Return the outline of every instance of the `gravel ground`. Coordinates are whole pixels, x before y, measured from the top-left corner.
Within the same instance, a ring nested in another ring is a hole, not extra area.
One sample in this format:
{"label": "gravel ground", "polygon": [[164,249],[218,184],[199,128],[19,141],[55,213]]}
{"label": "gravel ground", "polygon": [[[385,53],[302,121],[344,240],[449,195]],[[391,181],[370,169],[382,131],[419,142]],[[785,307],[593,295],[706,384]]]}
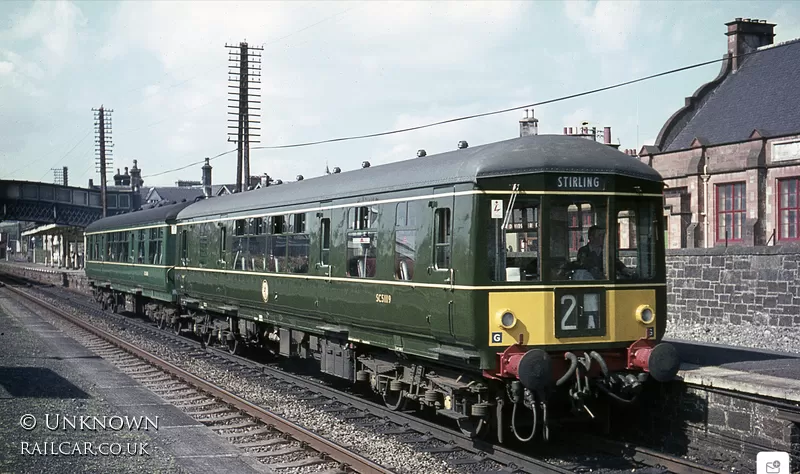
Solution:
{"label": "gravel ground", "polygon": [[[123,339],[224,388],[253,403],[276,413],[322,436],[355,450],[367,458],[378,461],[399,473],[455,474],[462,471],[453,469],[443,461],[427,453],[421,453],[384,435],[379,434],[369,429],[354,425],[316,408],[310,406],[290,395],[280,393],[253,379],[242,378],[238,367],[198,358],[193,358],[184,352],[178,352],[161,341],[157,341],[151,336],[139,334],[134,330],[128,330],[112,320],[89,317],[91,323]],[[62,320],[46,313],[43,317],[80,341],[80,335]],[[45,297],[51,303],[61,306],[57,300]],[[289,469],[281,471],[291,473],[296,471]]]}
{"label": "gravel ground", "polygon": [[742,325],[711,325],[688,322],[680,319],[668,321],[666,334],[666,338],[680,339],[688,341],[703,342],[723,344],[760,349],[764,349],[766,341],[769,341],[769,350],[796,353],[800,353],[800,332],[795,328],[774,326],[762,323],[759,318],[754,318],[754,322],[742,321]]}
{"label": "gravel ground", "polygon": [[[0,473],[65,472],[104,472],[133,473],[186,472],[157,440],[142,431],[84,430],[48,430],[42,417],[46,414],[56,414],[70,416],[116,416],[118,411],[103,400],[94,389],[94,384],[77,369],[84,359],[75,358],[75,342],[63,343],[62,336],[49,332],[44,339],[35,331],[48,330],[40,326],[30,331],[18,319],[26,314],[24,308],[2,295],[0,299],[0,365],[3,373],[0,382]],[[65,442],[84,447],[84,442],[92,442],[97,450],[101,443],[119,443],[125,453],[127,444],[148,443],[149,456],[114,456],[69,454],[65,455],[37,454],[53,448],[48,442],[54,442],[56,451],[60,447],[68,452],[75,453],[59,443]],[[26,432],[19,424],[22,414],[32,414],[38,419],[36,428]],[[27,443],[28,451],[23,451],[23,442]]]}

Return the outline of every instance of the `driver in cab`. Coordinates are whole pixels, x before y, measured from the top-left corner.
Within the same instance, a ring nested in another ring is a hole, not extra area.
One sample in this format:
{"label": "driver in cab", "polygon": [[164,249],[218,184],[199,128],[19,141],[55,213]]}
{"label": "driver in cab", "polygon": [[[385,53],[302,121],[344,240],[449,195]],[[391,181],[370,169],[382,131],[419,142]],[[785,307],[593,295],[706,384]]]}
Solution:
{"label": "driver in cab", "polygon": [[[591,274],[594,279],[600,280],[605,279],[604,264],[604,257],[603,253],[604,247],[605,229],[599,226],[595,225],[589,228],[588,235],[588,243],[579,249],[577,256],[577,261],[581,268],[586,270]],[[619,259],[615,259],[615,269],[618,275],[630,278],[636,273],[632,270],[627,268]]]}

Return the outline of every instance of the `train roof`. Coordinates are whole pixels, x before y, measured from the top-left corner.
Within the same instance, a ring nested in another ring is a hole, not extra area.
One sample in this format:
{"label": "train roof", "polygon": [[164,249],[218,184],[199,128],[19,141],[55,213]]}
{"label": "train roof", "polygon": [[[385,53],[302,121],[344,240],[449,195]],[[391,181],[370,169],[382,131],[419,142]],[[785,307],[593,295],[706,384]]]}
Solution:
{"label": "train roof", "polygon": [[659,182],[663,179],[657,171],[638,160],[607,145],[583,138],[560,135],[537,135],[523,137],[377,166],[324,176],[196,202],[179,213],[177,219],[181,220],[268,207],[306,203],[418,188],[465,183],[477,183],[479,179],[532,173],[579,172],[598,174],[611,174]]}
{"label": "train roof", "polygon": [[99,232],[102,231],[123,229],[156,224],[166,224],[170,221],[175,220],[179,212],[191,204],[193,201],[170,204],[164,204],[149,208],[103,218],[93,222],[85,228],[85,233]]}

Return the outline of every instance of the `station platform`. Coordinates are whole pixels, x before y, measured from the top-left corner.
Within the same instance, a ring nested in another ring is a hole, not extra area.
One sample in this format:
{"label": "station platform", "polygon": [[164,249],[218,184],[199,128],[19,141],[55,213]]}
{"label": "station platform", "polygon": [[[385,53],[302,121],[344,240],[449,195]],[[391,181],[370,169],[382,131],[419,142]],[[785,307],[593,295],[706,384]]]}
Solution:
{"label": "station platform", "polygon": [[19,277],[31,280],[65,287],[73,291],[88,295],[91,294],[91,288],[89,287],[88,280],[83,269],[70,269],[54,267],[47,265],[25,262],[0,260],[0,272],[4,272]]}
{"label": "station platform", "polygon": [[[0,290],[0,441],[0,472],[118,472],[122,473],[161,472],[189,473],[198,472],[265,472],[257,460],[247,457],[208,428],[146,389],[135,380],[78,343],[41,316]],[[142,420],[146,417],[151,423],[141,422],[149,429],[75,429],[57,422],[57,418],[82,417],[127,417]],[[87,444],[98,454],[86,456]],[[120,445],[118,455],[108,455],[116,452],[109,446]],[[107,442],[104,452],[100,446]]]}
{"label": "station platform", "polygon": [[671,340],[664,340],[675,345],[682,361],[681,368],[677,376],[681,381],[701,386],[713,387],[792,402],[800,402],[800,353],[789,353],[765,350],[759,350],[718,344]]}

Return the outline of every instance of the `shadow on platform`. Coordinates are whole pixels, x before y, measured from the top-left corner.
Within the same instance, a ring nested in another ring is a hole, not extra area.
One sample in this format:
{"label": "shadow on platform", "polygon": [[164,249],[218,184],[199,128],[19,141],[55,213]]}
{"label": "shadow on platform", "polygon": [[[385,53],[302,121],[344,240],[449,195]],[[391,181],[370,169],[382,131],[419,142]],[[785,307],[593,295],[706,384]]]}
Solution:
{"label": "shadow on platform", "polygon": [[48,368],[34,367],[0,367],[0,384],[11,396],[23,398],[85,399],[92,398],[73,384]]}

